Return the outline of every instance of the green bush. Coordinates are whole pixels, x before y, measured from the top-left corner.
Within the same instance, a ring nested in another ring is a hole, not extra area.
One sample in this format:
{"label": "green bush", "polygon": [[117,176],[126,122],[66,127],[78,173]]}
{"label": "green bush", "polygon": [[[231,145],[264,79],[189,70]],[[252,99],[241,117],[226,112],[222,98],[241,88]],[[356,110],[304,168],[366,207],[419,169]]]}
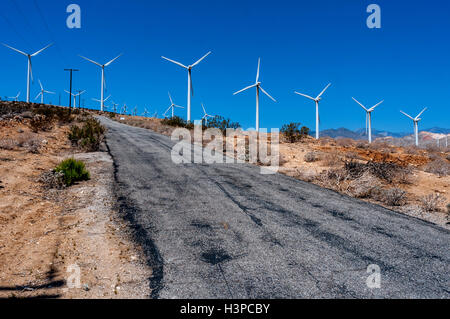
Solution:
{"label": "green bush", "polygon": [[61,173],[65,176],[63,178],[66,186],[72,186],[75,182],[89,180],[90,176],[89,172],[86,170],[85,165],[82,161],[78,161],[72,158],[63,161],[53,170],[57,173]]}
{"label": "green bush", "polygon": [[179,127],[187,127],[188,125],[188,124],[185,120],[180,117],[176,116],[169,118],[165,118],[162,120],[162,124],[170,126]]}
{"label": "green bush", "polygon": [[208,121],[206,127],[209,128],[217,128],[219,129],[225,134],[227,128],[235,129],[241,127],[239,123],[235,122],[231,122],[231,120],[229,119],[225,119],[224,117],[220,116],[216,116],[209,120]]}
{"label": "green bush", "polygon": [[68,133],[68,137],[72,144],[77,146],[87,151],[97,151],[99,148],[104,136],[105,130],[104,126],[101,125],[99,121],[93,118],[87,118],[84,123],[83,126],[73,125]]}
{"label": "green bush", "polygon": [[292,143],[296,142],[302,139],[307,136],[308,136],[309,132],[309,128],[308,128],[304,126],[300,128],[301,123],[289,123],[291,124],[287,124],[283,125],[280,131],[284,136],[287,141],[287,142]]}

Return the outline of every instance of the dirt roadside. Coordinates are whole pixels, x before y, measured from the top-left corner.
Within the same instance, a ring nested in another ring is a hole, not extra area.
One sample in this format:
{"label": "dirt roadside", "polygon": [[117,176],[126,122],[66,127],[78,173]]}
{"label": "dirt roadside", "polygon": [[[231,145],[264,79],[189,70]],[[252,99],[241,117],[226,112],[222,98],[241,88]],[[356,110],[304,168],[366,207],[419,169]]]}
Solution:
{"label": "dirt roadside", "polygon": [[[112,160],[107,152],[83,153],[76,154],[67,141],[67,127],[58,127],[49,132],[34,134],[25,125],[18,123],[10,123],[0,129],[0,140],[16,140],[26,135],[40,141],[39,154],[34,154],[21,147],[0,150],[0,298],[23,298],[34,297],[57,298],[146,298],[151,295],[148,279],[151,275],[151,271],[146,264],[140,247],[133,242],[130,229],[125,221],[119,216],[115,207],[113,165]],[[71,156],[84,161],[91,175],[90,180],[62,190],[44,190],[38,179],[42,173],[55,167],[62,160]]]}

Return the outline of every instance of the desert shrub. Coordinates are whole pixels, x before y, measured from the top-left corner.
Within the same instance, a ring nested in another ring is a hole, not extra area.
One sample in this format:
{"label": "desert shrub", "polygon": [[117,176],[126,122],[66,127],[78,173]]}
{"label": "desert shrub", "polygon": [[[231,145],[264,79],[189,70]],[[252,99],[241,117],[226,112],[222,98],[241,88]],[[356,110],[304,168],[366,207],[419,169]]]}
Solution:
{"label": "desert shrub", "polygon": [[28,152],[35,154],[39,154],[39,149],[41,145],[41,140],[40,140],[31,134],[27,133],[23,134],[21,134],[17,139],[17,146],[22,147],[28,150]]}
{"label": "desert shrub", "polygon": [[449,202],[446,206],[447,212],[447,219],[449,219],[450,217],[450,204]]}
{"label": "desert shrub", "polygon": [[54,170],[55,173],[63,173],[64,177],[64,184],[67,186],[72,186],[75,182],[89,180],[90,176],[89,172],[86,170],[85,165],[82,161],[80,161],[70,158],[61,162]]}
{"label": "desert shrub", "polygon": [[165,118],[162,120],[162,124],[165,125],[177,127],[186,127],[187,123],[185,120],[180,117],[176,116],[169,118]]}
{"label": "desert shrub", "polygon": [[342,163],[342,161],[338,154],[335,152],[331,153],[326,153],[321,155],[320,157],[322,161],[325,166],[334,167],[340,166]]}
{"label": "desert shrub", "polygon": [[370,172],[374,176],[389,183],[395,180],[401,170],[404,170],[404,168],[394,163],[379,162],[374,162],[370,161],[366,163],[362,163],[354,161],[345,162],[344,166],[351,178],[358,178],[362,176],[366,172]]}
{"label": "desert shrub", "polygon": [[44,185],[42,186],[46,189],[61,189],[65,187],[64,173],[62,172],[56,172],[53,170],[49,170],[51,171],[45,172],[39,177],[38,181]]}
{"label": "desert shrub", "polygon": [[425,166],[425,171],[439,176],[445,176],[449,175],[450,169],[450,163],[440,157],[439,157],[434,160]]}
{"label": "desert shrub", "polygon": [[356,148],[362,149],[366,149],[370,147],[369,146],[368,142],[364,141],[358,141],[356,145]]}
{"label": "desert shrub", "polygon": [[318,156],[316,152],[309,152],[304,155],[304,161],[310,163],[310,162],[314,162],[318,160]]}
{"label": "desert shrub", "polygon": [[434,212],[439,210],[439,205],[443,203],[444,200],[440,194],[430,194],[420,198],[421,207],[427,212]]}
{"label": "desert shrub", "polygon": [[374,196],[377,200],[382,202],[389,206],[401,206],[405,204],[406,202],[406,197],[407,193],[403,190],[398,188],[391,188],[387,190],[379,188],[374,192]]}
{"label": "desert shrub", "polygon": [[17,145],[17,141],[13,139],[9,138],[3,138],[5,139],[0,139],[0,149],[7,150],[13,150],[15,149]]}
{"label": "desert shrub", "polygon": [[290,143],[294,143],[300,140],[309,135],[309,128],[308,128],[304,126],[300,128],[301,123],[296,123],[292,123],[283,125],[280,131],[286,141]]}
{"label": "desert shrub", "polygon": [[81,127],[77,125],[72,125],[69,134],[68,132],[68,137],[72,144],[78,146],[84,150],[92,152],[98,150],[102,141],[104,136],[105,130],[104,126],[101,125],[99,121],[93,118],[88,118]]}
{"label": "desert shrub", "polygon": [[229,119],[225,119],[224,117],[220,116],[215,116],[215,117],[209,120],[206,126],[208,128],[216,128],[220,129],[225,135],[226,129],[230,128],[231,129],[237,129],[241,127],[239,123],[237,122],[233,122]]}
{"label": "desert shrub", "polygon": [[316,180],[321,186],[341,191],[343,190],[344,183],[348,178],[347,173],[342,169],[332,169],[324,171],[323,172],[316,176]]}
{"label": "desert shrub", "polygon": [[372,198],[378,191],[382,186],[378,179],[368,172],[365,172],[361,177],[357,178],[350,182],[349,186],[349,190],[351,194],[355,197],[360,198]]}
{"label": "desert shrub", "polygon": [[53,122],[52,117],[38,114],[39,115],[36,115],[30,120],[29,125],[31,130],[36,133],[40,131],[50,131],[53,127]]}

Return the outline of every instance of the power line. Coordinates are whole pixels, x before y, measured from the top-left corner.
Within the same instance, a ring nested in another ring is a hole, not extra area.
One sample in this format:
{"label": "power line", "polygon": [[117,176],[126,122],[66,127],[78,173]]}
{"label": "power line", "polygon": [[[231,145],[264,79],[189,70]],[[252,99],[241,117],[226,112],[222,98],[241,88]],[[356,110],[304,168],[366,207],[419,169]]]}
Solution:
{"label": "power line", "polygon": [[41,38],[35,30],[35,28],[33,28],[29,22],[27,17],[26,17],[18,4],[15,0],[10,0],[10,2],[12,2],[14,6],[21,16],[22,16],[23,20],[27,26],[29,31],[31,31],[36,39],[39,38]]}
{"label": "power line", "polygon": [[57,50],[60,56],[63,60],[66,65],[68,64],[67,60],[68,61],[60,48],[58,43],[55,39],[51,30],[37,2],[37,0],[33,0],[34,4],[39,14],[48,33],[49,34],[52,41],[54,43]]}
{"label": "power line", "polygon": [[28,47],[31,47],[30,43],[24,38],[20,32],[18,32],[18,31],[8,18],[3,14],[4,10],[0,10],[0,13],[3,18],[10,27],[18,36]]}

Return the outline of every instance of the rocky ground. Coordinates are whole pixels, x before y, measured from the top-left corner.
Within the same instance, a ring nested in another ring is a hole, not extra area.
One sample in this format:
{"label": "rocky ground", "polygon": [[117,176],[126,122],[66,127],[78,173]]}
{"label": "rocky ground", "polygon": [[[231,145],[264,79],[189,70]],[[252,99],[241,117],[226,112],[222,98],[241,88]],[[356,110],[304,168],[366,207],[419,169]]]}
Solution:
{"label": "rocky ground", "polygon": [[[50,131],[34,133],[30,128],[26,118],[16,116],[4,116],[0,124],[0,298],[26,297],[73,298],[144,298],[150,295],[148,280],[152,271],[147,267],[140,248],[133,243],[131,230],[116,211],[113,187],[114,180],[112,160],[106,152],[83,153],[72,147],[67,138],[68,125],[55,125]],[[92,179],[61,190],[45,189],[39,179],[42,174],[52,169],[62,160],[72,156],[85,162]]]}

